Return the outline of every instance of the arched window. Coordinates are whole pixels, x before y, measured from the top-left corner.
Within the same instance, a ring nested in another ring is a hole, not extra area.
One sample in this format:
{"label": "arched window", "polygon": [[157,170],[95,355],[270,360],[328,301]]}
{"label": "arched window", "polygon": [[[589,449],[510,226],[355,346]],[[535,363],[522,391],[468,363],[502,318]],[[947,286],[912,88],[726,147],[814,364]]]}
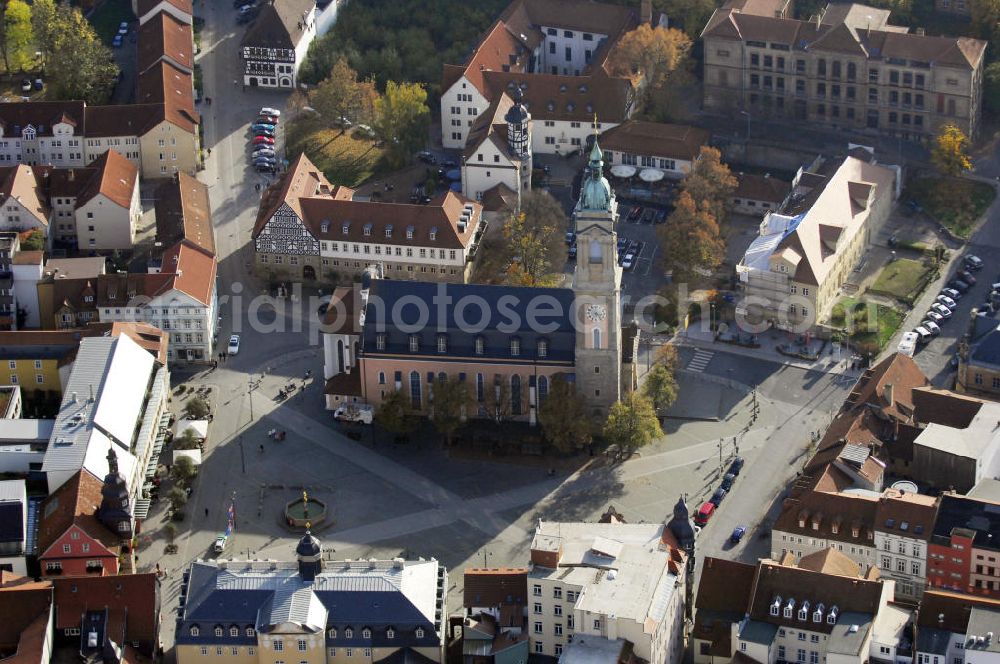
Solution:
{"label": "arched window", "polygon": [[521,380],[520,376],[515,374],[511,376],[511,411],[513,415],[521,415]]}
{"label": "arched window", "polygon": [[345,629],[345,637],[349,639],[354,637],[353,636],[353,629],[349,627]]}
{"label": "arched window", "polygon": [[222,637],[223,635],[223,628],[221,627],[216,627],[214,630],[214,635],[217,637]]}
{"label": "arched window", "polygon": [[476,386],[477,402],[483,402],[485,397],[484,380],[484,375],[478,372],[476,380]]}
{"label": "arched window", "polygon": [[331,628],[328,632],[328,634],[329,638],[334,639],[337,637],[337,632],[336,628]]}
{"label": "arched window", "polygon": [[593,336],[593,349],[601,349],[601,330],[598,328],[594,328],[592,332]]}
{"label": "arched window", "polygon": [[416,371],[411,371],[410,377],[411,406],[415,409],[421,409],[421,387],[420,374]]}
{"label": "arched window", "polygon": [[538,379],[538,405],[541,406],[544,402],[548,395],[548,388],[549,386],[547,377],[541,375]]}
{"label": "arched window", "polygon": [[189,631],[190,635],[195,637],[199,636],[200,632],[200,630],[198,626],[191,626]]}
{"label": "arched window", "polygon": [[249,637],[254,637],[255,635],[255,629],[252,627],[247,627],[245,631],[246,636]]}
{"label": "arched window", "polygon": [[393,628],[389,628],[386,633],[387,639],[394,639],[394,635],[395,635]]}
{"label": "arched window", "polygon": [[589,247],[589,263],[601,263],[602,261],[603,254],[600,242],[595,239],[591,239]]}

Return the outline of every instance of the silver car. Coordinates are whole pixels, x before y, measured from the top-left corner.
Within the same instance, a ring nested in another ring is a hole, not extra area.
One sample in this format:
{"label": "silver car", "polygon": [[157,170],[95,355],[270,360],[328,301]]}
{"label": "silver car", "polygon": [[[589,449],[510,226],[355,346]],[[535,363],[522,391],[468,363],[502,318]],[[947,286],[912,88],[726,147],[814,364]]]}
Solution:
{"label": "silver car", "polygon": [[952,310],[957,306],[955,300],[947,296],[942,294],[937,296],[936,300]]}
{"label": "silver car", "polygon": [[944,318],[950,318],[952,315],[952,311],[946,306],[939,302],[937,302],[931,305],[931,310],[938,313]]}
{"label": "silver car", "polygon": [[941,331],[940,327],[934,321],[930,320],[925,320],[919,325],[928,331],[935,336],[939,335]]}

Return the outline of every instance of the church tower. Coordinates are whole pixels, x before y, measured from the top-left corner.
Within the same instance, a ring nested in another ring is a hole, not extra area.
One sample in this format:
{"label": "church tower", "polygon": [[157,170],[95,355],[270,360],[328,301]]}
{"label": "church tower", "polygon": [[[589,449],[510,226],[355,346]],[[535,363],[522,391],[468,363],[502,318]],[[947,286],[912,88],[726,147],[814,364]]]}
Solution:
{"label": "church tower", "polygon": [[109,529],[123,539],[130,539],[133,534],[132,518],[131,514],[129,492],[126,480],[119,471],[117,457],[113,449],[109,448],[107,458],[109,471],[104,479],[101,491],[102,497],[101,504],[97,512],[98,519]]}
{"label": "church tower", "polygon": [[507,142],[512,152],[519,157],[521,166],[519,176],[518,199],[525,192],[531,189],[532,160],[531,141],[532,123],[530,114],[523,103],[523,95],[520,87],[515,87],[512,93],[513,104],[508,110],[504,117],[507,128]]}
{"label": "church tower", "polygon": [[576,304],[576,322],[575,377],[577,390],[595,412],[604,415],[621,396],[621,316],[620,297],[622,268],[618,265],[616,223],[618,219],[617,204],[613,191],[603,173],[603,155],[599,146],[595,129],[594,143],[574,214],[578,255],[573,282]]}

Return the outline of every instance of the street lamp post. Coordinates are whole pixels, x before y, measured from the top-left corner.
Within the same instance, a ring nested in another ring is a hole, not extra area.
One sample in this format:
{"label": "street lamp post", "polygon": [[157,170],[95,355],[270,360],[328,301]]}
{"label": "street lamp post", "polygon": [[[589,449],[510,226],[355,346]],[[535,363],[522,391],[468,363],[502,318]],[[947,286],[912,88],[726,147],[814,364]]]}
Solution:
{"label": "street lamp post", "polygon": [[248,379],[248,395],[250,415],[250,421],[253,422],[254,418],[252,397],[253,387],[253,376],[251,373]]}
{"label": "street lamp post", "polygon": [[751,135],[750,128],[751,118],[751,114],[744,110],[740,110],[740,114],[746,117],[746,141],[749,146],[750,139]]}

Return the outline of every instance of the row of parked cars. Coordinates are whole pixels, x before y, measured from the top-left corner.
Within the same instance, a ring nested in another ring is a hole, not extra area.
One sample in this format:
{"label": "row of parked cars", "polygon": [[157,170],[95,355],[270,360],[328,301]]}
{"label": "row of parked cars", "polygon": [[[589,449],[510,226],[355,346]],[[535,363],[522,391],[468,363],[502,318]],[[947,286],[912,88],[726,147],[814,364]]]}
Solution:
{"label": "row of parked cars", "polygon": [[[744,459],[738,456],[733,459],[723,478],[720,487],[716,489],[711,498],[700,506],[694,517],[695,524],[699,527],[704,527],[720,507],[725,497],[732,488],[744,465]],[[746,526],[741,525],[736,527],[730,537],[732,543],[739,543],[746,531]]]}
{"label": "row of parked cars", "polygon": [[[617,241],[617,251],[618,263],[625,270],[630,270],[634,268],[636,261],[645,243],[641,242],[634,242],[620,235]],[[567,231],[565,238],[565,242],[569,247],[568,254],[569,260],[577,260],[578,249],[575,232],[571,231]]]}
{"label": "row of parked cars", "polygon": [[925,320],[913,330],[918,344],[925,344],[941,333],[941,326],[953,317],[958,301],[976,284],[977,280],[973,273],[983,269],[984,263],[980,258],[974,255],[968,255],[963,260],[962,266],[953,276],[937,296],[925,316]]}
{"label": "row of parked cars", "polygon": [[262,107],[259,112],[258,116],[250,127],[252,136],[250,146],[252,164],[259,173],[276,173],[278,166],[278,161],[275,146],[275,139],[278,122],[281,114],[279,110],[268,107]]}
{"label": "row of parked cars", "polygon": [[620,212],[620,219],[637,224],[659,224],[665,222],[668,215],[667,210],[660,210],[650,207],[644,207],[640,205],[627,206]]}

